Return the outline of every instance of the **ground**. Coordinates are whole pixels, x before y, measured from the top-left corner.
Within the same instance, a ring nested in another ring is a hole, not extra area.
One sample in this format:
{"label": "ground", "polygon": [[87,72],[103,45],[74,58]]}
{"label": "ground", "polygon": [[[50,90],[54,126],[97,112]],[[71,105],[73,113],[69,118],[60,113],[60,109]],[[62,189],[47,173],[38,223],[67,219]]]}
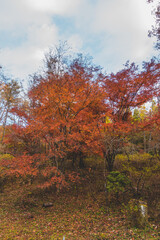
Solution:
{"label": "ground", "polygon": [[[125,208],[118,204],[116,205],[110,203],[110,206],[106,207],[105,194],[102,188],[97,186],[102,184],[95,177],[94,171],[92,174],[92,178],[83,179],[82,183],[80,184],[73,185],[71,189],[64,190],[60,193],[39,191],[34,190],[34,186],[18,184],[15,182],[8,183],[1,194],[0,192],[0,239],[5,240],[15,240],[13,239],[28,240],[40,239],[49,240],[62,240],[64,235],[66,240],[70,240],[74,239],[81,240],[95,240],[106,239],[110,240],[127,239],[137,240],[144,239],[160,239],[160,235],[158,232],[158,227],[156,223],[150,222],[146,229],[144,230],[131,227],[125,211]],[[53,202],[53,207],[43,208],[43,204],[48,202]]]}

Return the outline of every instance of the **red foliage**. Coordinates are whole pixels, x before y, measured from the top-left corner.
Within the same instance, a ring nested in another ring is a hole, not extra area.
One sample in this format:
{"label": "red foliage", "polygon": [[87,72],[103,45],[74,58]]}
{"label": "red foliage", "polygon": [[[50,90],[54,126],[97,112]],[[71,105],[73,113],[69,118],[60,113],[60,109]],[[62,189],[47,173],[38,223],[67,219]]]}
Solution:
{"label": "red foliage", "polygon": [[133,63],[130,65],[127,63],[125,68],[119,72],[105,77],[102,82],[104,88],[106,93],[106,97],[108,101],[110,107],[111,115],[110,115],[114,121],[121,121],[123,122],[129,120],[129,117],[133,108],[140,106],[149,101],[160,93],[159,85],[160,75],[159,71],[160,67],[160,63],[156,63],[156,60],[152,60],[148,63],[143,63],[143,70],[139,71],[138,67]]}
{"label": "red foliage", "polygon": [[[15,159],[15,168],[18,174],[23,174],[38,175],[40,170],[42,177],[49,179],[42,186],[49,186],[56,183],[58,188],[66,184],[64,176],[60,170],[63,164],[72,153],[77,154],[80,152],[85,155],[90,152],[99,154],[104,156],[108,165],[110,172],[113,168],[115,156],[124,144],[128,133],[134,130],[134,124],[131,120],[132,109],[145,103],[159,94],[159,74],[158,70],[160,66],[155,60],[143,64],[143,70],[139,71],[137,66],[134,63],[130,65],[127,63],[125,68],[116,74],[105,76],[99,74],[99,70],[85,65],[78,59],[73,61],[65,72],[61,76],[51,72],[45,77],[38,77],[28,92],[30,103],[27,108],[17,109],[16,113],[23,122],[22,126],[13,126],[14,130],[13,139],[18,139],[24,146],[24,150],[33,156],[22,155],[22,161],[20,164],[20,157]],[[69,178],[73,181],[74,177],[70,174]],[[109,122],[105,121],[108,116]],[[36,161],[37,157],[42,160]]]}
{"label": "red foliage", "polygon": [[[72,62],[66,72],[61,76],[51,73],[45,78],[39,77],[31,87],[28,94],[30,101],[28,108],[14,109],[23,124],[20,126],[11,126],[14,130],[10,139],[11,142],[20,142],[24,151],[31,155],[30,160],[36,159],[35,153],[39,153],[38,157],[41,159],[45,153],[46,158],[43,169],[40,173],[45,178],[49,180],[40,186],[47,187],[55,183],[56,183],[58,187],[66,184],[64,176],[60,170],[68,155],[75,154],[83,153],[84,155],[91,151],[97,152],[98,139],[95,138],[97,129],[97,123],[104,117],[105,107],[105,101],[102,89],[99,85],[98,74],[99,70],[92,67],[84,66],[80,59],[77,59]],[[39,167],[35,164],[26,161],[28,155],[21,157],[25,164],[20,167],[19,163],[20,157],[16,158],[15,162],[18,174],[29,174],[29,170],[32,176],[32,164],[35,170],[34,174],[39,174]],[[73,174],[69,174],[67,178],[71,181],[75,181],[79,178]],[[30,169],[27,169],[27,163],[28,165]]]}
{"label": "red foliage", "polygon": [[[143,63],[143,67],[142,71],[139,71],[138,67],[133,63],[130,65],[127,63],[124,69],[119,72],[115,74],[111,74],[103,78],[101,82],[106,95],[105,96],[107,102],[109,107],[107,115],[109,122],[103,124],[100,136],[101,136],[102,150],[107,163],[108,169],[112,171],[116,154],[121,151],[124,144],[129,133],[134,132],[134,123],[131,119],[132,111],[135,107],[138,107],[149,101],[154,97],[159,96],[160,91],[159,87],[160,73],[159,74],[160,63],[157,63],[156,60],[152,60],[148,63]],[[148,127],[153,123],[153,118],[139,123],[138,129],[139,131]]]}

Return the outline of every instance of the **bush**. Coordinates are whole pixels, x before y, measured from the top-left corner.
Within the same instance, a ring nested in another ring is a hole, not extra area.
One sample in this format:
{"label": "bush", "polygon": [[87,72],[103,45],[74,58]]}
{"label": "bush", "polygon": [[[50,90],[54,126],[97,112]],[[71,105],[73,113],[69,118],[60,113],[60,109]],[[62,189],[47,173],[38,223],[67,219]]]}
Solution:
{"label": "bush", "polygon": [[127,156],[123,155],[118,155],[116,159],[116,165],[117,169],[121,172],[125,172],[125,173],[128,177],[130,179],[131,185],[130,183],[131,188],[130,189],[131,197],[138,199],[142,199],[147,200],[148,204],[148,208],[150,212],[150,206],[154,205],[154,206],[158,205],[159,201],[160,187],[159,182],[160,178],[159,176],[160,166],[160,162],[156,156],[153,156],[147,153],[139,154],[137,154],[139,153]]}
{"label": "bush", "polygon": [[12,159],[14,157],[12,155],[8,154],[0,154],[0,161],[3,159]]}
{"label": "bush", "polygon": [[0,157],[0,192],[4,191],[3,190],[4,185],[7,180],[7,175],[6,177],[5,172],[6,168],[1,164],[2,160],[9,160],[13,158],[13,156],[9,154],[1,154]]}
{"label": "bush", "polygon": [[124,174],[117,171],[114,171],[112,172],[107,176],[106,187],[107,192],[116,197],[116,200],[120,200],[117,198],[119,198],[119,194],[126,192],[126,191],[128,188],[130,184],[130,181],[128,177]]}

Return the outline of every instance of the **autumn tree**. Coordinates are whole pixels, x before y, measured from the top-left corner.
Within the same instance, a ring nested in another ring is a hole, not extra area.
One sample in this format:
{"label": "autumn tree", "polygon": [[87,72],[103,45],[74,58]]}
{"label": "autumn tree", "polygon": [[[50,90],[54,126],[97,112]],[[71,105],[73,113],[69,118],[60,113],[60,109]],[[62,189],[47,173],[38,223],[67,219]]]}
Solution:
{"label": "autumn tree", "polygon": [[[105,160],[106,167],[109,171],[113,170],[116,155],[121,152],[128,145],[131,134],[136,131],[142,131],[152,124],[152,118],[146,121],[140,122],[133,121],[132,113],[134,109],[143,105],[154,97],[159,96],[159,69],[160,65],[156,59],[143,63],[143,67],[141,71],[134,63],[131,64],[127,63],[124,69],[115,74],[103,75],[100,68],[93,65],[91,61],[80,54],[75,58],[64,59],[64,54],[59,52],[54,55],[48,54],[47,59],[46,68],[43,74],[34,75],[28,93],[28,100],[18,108],[11,108],[19,119],[19,125],[14,124],[12,134],[10,137],[10,142],[17,142],[18,146],[22,146],[19,156],[15,158],[12,171],[22,175],[30,172],[30,177],[34,171],[34,177],[42,177],[44,185],[41,183],[44,187],[53,185],[57,181],[64,180],[65,166],[67,159],[71,159],[74,162],[91,152],[102,156]],[[154,115],[154,122],[158,119]],[[27,163],[27,156],[31,158]]]}
{"label": "autumn tree", "polygon": [[[132,112],[134,108],[139,107],[145,103],[149,101],[154,97],[159,95],[159,70],[160,65],[155,59],[148,62],[143,63],[143,69],[140,71],[138,67],[133,63],[131,64],[127,63],[124,69],[115,74],[111,74],[105,77],[102,81],[102,85],[106,95],[106,101],[109,107],[106,122],[103,126],[100,132],[101,134],[102,149],[104,157],[106,160],[107,167],[109,171],[113,170],[114,163],[116,155],[122,150],[122,148],[127,141],[127,137],[129,133],[134,130],[134,123],[132,123],[131,118]],[[145,123],[142,128],[145,129]],[[140,130],[141,128],[137,129]]]}
{"label": "autumn tree", "polygon": [[1,76],[0,89],[0,122],[2,125],[2,130],[1,143],[3,143],[6,127],[7,121],[10,116],[10,120],[11,118],[11,111],[12,107],[15,107],[18,103],[19,99],[20,87],[17,81],[8,79],[2,72]]}
{"label": "autumn tree", "polygon": [[[31,165],[38,168],[36,174],[40,171],[44,178],[48,179],[43,186],[49,186],[56,183],[55,170],[56,169],[61,172],[60,176],[63,176],[65,164],[67,158],[74,158],[75,155],[80,157],[84,154],[85,155],[94,148],[96,150],[98,141],[95,141],[94,131],[97,131],[97,124],[105,110],[105,104],[103,92],[99,84],[100,68],[95,66],[80,54],[69,63],[64,72],[61,71],[57,73],[57,68],[54,68],[42,76],[34,76],[33,83],[30,88],[28,93],[29,105],[28,104],[29,109],[22,108],[18,109],[15,109],[15,113],[24,121],[24,125],[14,127],[17,133],[16,137],[24,141],[27,137],[29,142],[41,144],[41,148],[39,153],[33,150],[36,148],[28,149],[28,153],[36,158],[37,165],[31,161]],[[34,154],[39,154],[39,164],[37,161],[37,155]],[[15,165],[19,169],[21,164]],[[16,159],[14,161],[16,164]]]}

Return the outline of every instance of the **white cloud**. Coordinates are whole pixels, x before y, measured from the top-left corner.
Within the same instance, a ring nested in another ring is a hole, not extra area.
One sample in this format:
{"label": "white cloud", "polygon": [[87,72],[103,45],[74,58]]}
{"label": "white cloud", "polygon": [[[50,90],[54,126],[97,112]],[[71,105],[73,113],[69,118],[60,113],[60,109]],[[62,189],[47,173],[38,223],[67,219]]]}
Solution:
{"label": "white cloud", "polygon": [[52,44],[56,43],[58,40],[58,35],[56,26],[52,24],[53,25],[45,25],[39,26],[40,27],[34,26],[30,26],[28,30],[27,40],[21,46],[14,48],[5,48],[0,51],[0,62],[10,70],[14,76],[16,76],[20,78],[24,78],[25,77],[29,74],[35,72],[42,63],[42,59],[44,58],[44,53],[48,47]]}
{"label": "white cloud", "polygon": [[[5,31],[13,35],[17,36],[17,40],[20,36],[24,36],[25,40],[17,47],[8,47],[6,41],[6,47],[0,49],[0,63],[8,68],[13,75],[23,78],[37,70],[41,64],[44,52],[52,45],[56,43],[60,40],[68,40],[68,42],[75,51],[80,51],[89,50],[89,53],[95,58],[97,63],[100,64],[106,68],[110,67],[112,69],[116,68],[127,60],[136,61],[141,61],[153,55],[153,39],[149,39],[147,36],[148,31],[154,22],[151,12],[150,4],[148,6],[145,0],[72,0],[0,0],[0,31]],[[63,31],[63,22],[66,18],[73,22],[73,27],[65,26],[65,31]],[[61,30],[54,24],[54,16],[64,19],[59,26]],[[99,51],[96,51],[97,45]],[[61,31],[61,39],[59,38]]]}
{"label": "white cloud", "polygon": [[108,31],[112,34],[118,35],[116,34],[118,34],[126,31],[127,33],[134,32],[138,30],[146,30],[154,21],[150,11],[150,6],[146,4],[146,0],[120,0],[122,1],[116,0],[99,0],[96,7],[96,14],[95,18],[94,27],[95,31]]}
{"label": "white cloud", "polygon": [[103,35],[103,38],[101,42],[103,50],[96,56],[102,63],[104,58],[104,64],[109,62],[108,59],[113,59],[111,60],[117,64],[112,65],[121,65],[128,60],[140,62],[149,58],[155,53],[153,49],[153,39],[148,38],[148,30],[151,29],[151,25],[154,25],[154,19],[151,13],[151,7],[146,2],[146,0],[108,0],[98,0],[95,9],[94,14],[94,20],[90,27],[93,32],[98,35],[99,34]]}
{"label": "white cloud", "polygon": [[[0,50],[0,63],[10,71],[12,75],[21,78],[26,78],[27,75],[32,73],[37,70],[40,65],[42,65],[42,61],[44,54],[50,46],[56,44],[59,39],[59,30],[53,22],[53,18],[54,14],[61,15],[74,15],[81,1],[82,0],[13,0],[0,0],[1,5],[0,12],[0,30],[2,30],[12,34],[13,35],[18,37],[25,36],[25,40],[17,47],[12,47],[7,46],[1,49]],[[74,35],[69,37],[71,42],[76,46],[77,42],[79,36]]]}
{"label": "white cloud", "polygon": [[10,49],[6,48],[1,51],[1,57],[3,60],[3,65],[7,67],[14,77],[25,78],[26,78],[29,73],[32,73],[38,69],[36,68],[38,68],[43,56],[41,50],[41,49],[33,47],[26,46],[22,45],[24,46],[12,49]]}
{"label": "white cloud", "polygon": [[25,0],[25,3],[29,6],[36,11],[44,12],[54,14],[62,15],[67,14],[67,15],[73,13],[78,7],[82,0]]}
{"label": "white cloud", "polygon": [[28,6],[26,6],[24,0],[17,0],[13,1],[9,0],[5,0],[2,4],[0,11],[0,30],[5,30],[14,34],[12,35],[18,36],[25,35],[25,40],[18,46],[10,48],[6,45],[5,48],[0,49],[0,63],[10,71],[12,75],[20,78],[24,78],[28,75],[36,71],[41,64],[44,52],[51,44],[55,44],[58,40],[58,30],[56,26],[52,23],[51,18],[47,14],[36,12]]}
{"label": "white cloud", "polygon": [[32,9],[29,6],[25,5],[25,0],[4,0],[6,1],[0,0],[0,30],[7,30],[18,29],[22,31],[25,31],[25,29],[28,25],[33,24],[41,25],[44,21],[46,23],[50,22],[50,17],[43,13],[36,12]]}
{"label": "white cloud", "polygon": [[78,34],[74,34],[73,36],[72,34],[68,40],[68,45],[71,46],[73,52],[77,52],[82,48],[83,44],[83,42],[81,38]]}
{"label": "white cloud", "polygon": [[38,45],[40,47],[45,48],[50,45],[57,42],[58,41],[57,36],[58,38],[58,32],[57,27],[53,24],[43,24],[39,26],[33,25],[28,28],[28,44],[32,44],[31,45],[36,47]]}

